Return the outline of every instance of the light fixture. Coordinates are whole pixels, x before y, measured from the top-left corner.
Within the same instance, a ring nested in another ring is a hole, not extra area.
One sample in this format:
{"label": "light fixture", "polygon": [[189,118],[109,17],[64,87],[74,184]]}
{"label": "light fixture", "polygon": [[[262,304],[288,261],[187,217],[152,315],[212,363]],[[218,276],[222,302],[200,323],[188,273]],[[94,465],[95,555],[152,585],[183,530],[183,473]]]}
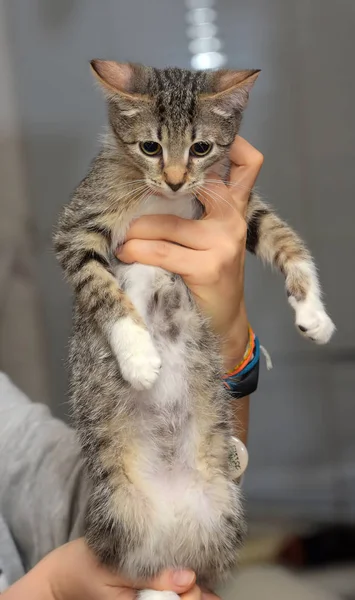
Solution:
{"label": "light fixture", "polygon": [[216,69],[222,67],[226,62],[226,56],[221,52],[222,44],[219,38],[217,37],[218,29],[215,23],[217,14],[214,8],[215,0],[185,0],[187,8],[186,20],[188,24],[187,35],[190,38],[189,49],[192,55],[191,62],[192,68],[199,70]]}

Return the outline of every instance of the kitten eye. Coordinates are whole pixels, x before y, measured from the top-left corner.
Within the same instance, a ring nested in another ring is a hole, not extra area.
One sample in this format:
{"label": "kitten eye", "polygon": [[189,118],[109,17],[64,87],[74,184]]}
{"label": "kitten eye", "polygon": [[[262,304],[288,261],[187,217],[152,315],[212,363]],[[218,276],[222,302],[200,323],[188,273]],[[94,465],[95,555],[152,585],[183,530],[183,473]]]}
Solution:
{"label": "kitten eye", "polygon": [[161,154],[162,152],[162,148],[160,144],[154,141],[144,141],[146,142],[142,142],[138,145],[143,153],[149,156],[156,156]]}
{"label": "kitten eye", "polygon": [[193,144],[190,148],[190,152],[193,156],[200,157],[205,156],[211,151],[213,144],[208,142],[204,142],[200,141],[202,142],[197,142]]}

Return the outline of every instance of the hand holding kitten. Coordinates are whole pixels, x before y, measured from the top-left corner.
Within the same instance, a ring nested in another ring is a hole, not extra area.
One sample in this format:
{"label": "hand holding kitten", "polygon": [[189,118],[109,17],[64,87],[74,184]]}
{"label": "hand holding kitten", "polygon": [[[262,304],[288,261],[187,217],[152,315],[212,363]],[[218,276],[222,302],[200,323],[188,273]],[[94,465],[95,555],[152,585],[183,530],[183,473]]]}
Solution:
{"label": "hand holding kitten", "polygon": [[[105,567],[99,564],[97,560],[82,538],[58,548],[49,554],[30,571],[4,593],[4,600],[15,600],[20,597],[24,597],[28,600],[75,600],[83,598],[87,600],[134,600],[137,596],[135,588],[139,588],[139,584],[134,584],[118,574],[114,574]],[[195,574],[191,571],[171,571],[163,571],[160,576],[143,583],[141,587],[148,585],[153,590],[173,590],[172,597],[180,596],[181,600],[219,600],[214,594],[201,592],[200,588],[195,584]]]}
{"label": "hand holding kitten", "polygon": [[263,155],[238,135],[231,149],[230,157],[232,164],[230,176],[230,185],[226,185],[219,177],[213,174],[201,191],[199,199],[205,206],[205,217],[201,220],[189,220],[170,215],[151,215],[141,217],[135,221],[128,231],[126,241],[117,254],[120,260],[126,263],[136,262],[160,267],[181,275],[204,313],[210,317],[212,327],[224,340],[223,354],[226,358],[227,369],[237,361],[244,351],[248,335],[248,326],[243,292],[244,286],[244,269],[246,230],[245,214],[250,192],[255,183],[263,162]]}

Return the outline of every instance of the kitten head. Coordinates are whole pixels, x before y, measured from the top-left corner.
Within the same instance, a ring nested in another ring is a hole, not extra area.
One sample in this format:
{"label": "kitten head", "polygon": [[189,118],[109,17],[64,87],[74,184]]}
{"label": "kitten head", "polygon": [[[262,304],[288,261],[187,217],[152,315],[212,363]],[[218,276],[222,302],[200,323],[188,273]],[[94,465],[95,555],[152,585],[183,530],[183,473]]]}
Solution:
{"label": "kitten head", "polygon": [[250,90],[260,71],[256,70],[242,71],[222,70],[213,72],[193,71],[176,68],[168,68],[161,70],[134,64],[119,64],[113,61],[92,60],[91,66],[105,92],[109,106],[109,120],[118,147],[124,148],[124,155],[140,172],[154,193],[170,196],[193,191],[203,184],[208,172],[214,164],[226,156],[240,126],[242,113],[247,103]]}

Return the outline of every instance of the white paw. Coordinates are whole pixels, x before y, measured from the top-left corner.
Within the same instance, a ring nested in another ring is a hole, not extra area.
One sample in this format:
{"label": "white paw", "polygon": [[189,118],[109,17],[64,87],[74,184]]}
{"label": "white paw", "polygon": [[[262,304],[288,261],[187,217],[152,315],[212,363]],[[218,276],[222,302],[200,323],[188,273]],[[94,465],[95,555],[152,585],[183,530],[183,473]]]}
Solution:
{"label": "white paw", "polygon": [[152,343],[148,352],[137,349],[134,355],[120,361],[120,366],[123,378],[130,383],[138,391],[151,388],[158,377],[161,367],[161,360]]}
{"label": "white paw", "polygon": [[328,342],[335,330],[335,325],[325,311],[323,306],[318,299],[314,299],[301,302],[299,302],[294,306],[296,314],[296,325],[302,334],[304,336],[319,344],[324,344]]}
{"label": "white paw", "polygon": [[151,388],[155,382],[159,374],[161,366],[161,360],[154,346],[149,332],[142,327],[138,325],[128,316],[117,321],[112,328],[110,339],[112,348],[117,358],[123,378],[127,381],[137,390],[142,390]]}
{"label": "white paw", "polygon": [[174,592],[170,591],[157,591],[149,589],[138,592],[137,597],[138,600],[179,600],[179,595]]}

